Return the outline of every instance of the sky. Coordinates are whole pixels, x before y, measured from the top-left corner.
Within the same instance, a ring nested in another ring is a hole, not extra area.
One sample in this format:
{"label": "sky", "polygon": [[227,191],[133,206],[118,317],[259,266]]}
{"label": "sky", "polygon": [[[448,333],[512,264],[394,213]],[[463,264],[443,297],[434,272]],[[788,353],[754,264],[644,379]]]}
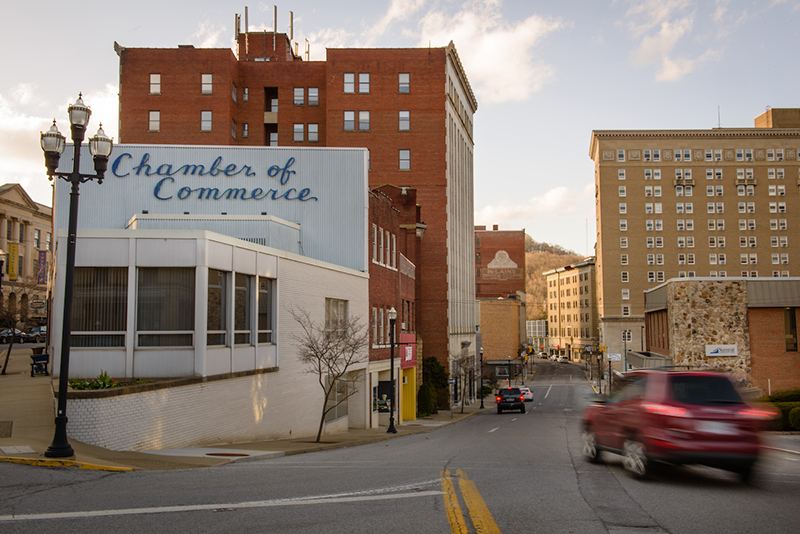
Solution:
{"label": "sky", "polygon": [[[592,255],[595,242],[593,163],[588,154],[592,130],[616,129],[708,129],[716,127],[752,127],[754,118],[769,108],[800,107],[800,0],[293,0],[278,4],[278,32],[288,32],[290,10],[294,15],[294,40],[309,40],[312,60],[324,60],[326,48],[369,47],[399,48],[455,45],[479,105],[474,118],[475,224],[524,231],[537,241],[556,244],[580,254]],[[88,0],[78,3],[32,0],[2,3],[0,102],[0,183],[20,183],[35,201],[52,206],[52,188],[46,177],[39,137],[57,119],[60,131],[69,138],[67,107],[80,93],[93,111],[88,132],[92,136],[101,122],[108,136],[118,137],[118,61],[113,42],[126,47],[174,48],[181,44],[218,48],[233,47],[234,18],[248,6],[250,31],[272,30],[273,2],[249,4],[224,0],[185,0],[124,2]]]}

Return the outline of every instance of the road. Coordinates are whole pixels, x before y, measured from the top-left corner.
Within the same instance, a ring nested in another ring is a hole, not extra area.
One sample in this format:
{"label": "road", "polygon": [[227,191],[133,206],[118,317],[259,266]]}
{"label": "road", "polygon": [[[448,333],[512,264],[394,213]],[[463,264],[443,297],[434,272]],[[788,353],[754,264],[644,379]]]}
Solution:
{"label": "road", "polygon": [[579,415],[591,391],[579,366],[540,361],[535,378],[527,382],[535,396],[526,413],[495,413],[492,402],[486,411],[455,425],[369,445],[309,454],[231,464],[217,468],[116,473],[41,468],[14,464],[0,464],[0,532],[117,532],[424,533],[472,532],[533,533],[737,533],[742,532],[795,533],[800,519],[800,457],[768,450],[759,467],[755,486],[743,486],[733,474],[708,468],[687,467],[664,470],[655,480],[637,481],[626,476],[618,457],[606,454],[604,463],[590,465],[581,458]]}

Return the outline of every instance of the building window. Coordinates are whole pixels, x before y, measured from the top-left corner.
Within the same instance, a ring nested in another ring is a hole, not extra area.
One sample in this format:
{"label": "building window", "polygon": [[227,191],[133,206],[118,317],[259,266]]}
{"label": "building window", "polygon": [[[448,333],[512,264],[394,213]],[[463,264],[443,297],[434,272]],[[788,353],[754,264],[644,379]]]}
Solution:
{"label": "building window", "polygon": [[622,315],[626,317],[629,316],[630,316],[630,306],[624,305],[626,306],[622,306]]}
{"label": "building window", "polygon": [[355,93],[355,73],[344,73],[343,78],[343,93]]}
{"label": "building window", "polygon": [[226,345],[228,306],[228,291],[227,287],[228,273],[214,269],[209,269],[208,280],[207,325],[207,337],[206,344],[210,346],[222,346]]}
{"label": "building window", "polygon": [[786,352],[798,352],[798,347],[797,327],[796,318],[796,308],[785,308],[784,312],[785,326]]}
{"label": "building window", "polygon": [[359,111],[359,116],[358,129],[361,131],[368,131],[370,128],[370,111]]}
{"label": "building window", "polygon": [[161,74],[150,74],[150,79],[149,94],[153,95],[157,95],[161,94]]}
{"label": "building window", "polygon": [[71,347],[124,347],[127,321],[128,269],[123,267],[76,267],[74,277],[74,292],[71,323]]}
{"label": "building window", "polygon": [[359,93],[370,93],[370,77],[369,73],[359,73]]}
{"label": "building window", "polygon": [[400,149],[399,152],[399,170],[410,170],[410,150],[406,149]]}
{"label": "building window", "polygon": [[52,234],[48,232],[46,235],[46,250],[51,251],[52,249]]}
{"label": "building window", "polygon": [[628,238],[626,237],[621,237],[620,240],[620,247],[623,248],[627,248],[628,246]]}
{"label": "building window", "polygon": [[232,120],[231,127],[231,134],[234,139],[236,139],[237,135],[237,125],[235,121],[236,120]]}
{"label": "building window", "polygon": [[627,271],[621,271],[621,282],[625,283],[629,282],[629,272]]}
{"label": "building window", "polygon": [[355,131],[355,111],[344,111],[344,131]]}
{"label": "building window", "polygon": [[619,203],[619,213],[622,214],[626,214],[627,212],[627,207],[626,203]]}
{"label": "building window", "polygon": [[195,268],[167,268],[163,267],[147,268],[138,268],[137,319],[137,346],[142,347],[193,347],[195,296]]}
{"label": "building window", "polygon": [[301,106],[305,104],[305,89],[302,87],[295,87],[293,93],[293,104],[296,106]]}
{"label": "building window", "polygon": [[293,142],[304,142],[304,124],[300,123],[295,123],[293,126]]}
{"label": "building window", "polygon": [[342,338],[346,330],[348,301],[344,300],[330,298],[326,298],[325,305],[325,325],[326,333],[333,337]]}
{"label": "building window", "polygon": [[628,288],[624,288],[620,291],[622,292],[621,297],[622,295],[622,300],[629,300],[630,296],[630,291]]}
{"label": "building window", "polygon": [[40,247],[41,241],[40,236],[41,238],[41,230],[35,228],[34,233],[34,247],[37,249],[41,248]]}
{"label": "building window", "polygon": [[273,330],[273,308],[272,297],[274,280],[260,277],[258,280],[259,285],[258,294],[258,343],[271,343]]}
{"label": "building window", "polygon": [[156,132],[160,131],[160,111],[149,111],[149,115],[148,130],[150,132]]}
{"label": "building window", "polygon": [[625,154],[624,150],[618,150],[617,153],[617,161],[620,162],[624,162],[625,160]]}
{"label": "building window", "polygon": [[406,110],[400,110],[399,113],[399,131],[406,131],[410,130],[410,111]]}
{"label": "building window", "polygon": [[623,219],[621,219],[619,225],[620,223],[620,231],[627,231],[627,220]]}
{"label": "building window", "polygon": [[212,111],[201,111],[201,126],[200,131],[212,131]]}
{"label": "building window", "polygon": [[308,87],[308,106],[319,106],[319,87]]}
{"label": "building window", "polygon": [[622,254],[620,259],[621,263],[621,265],[628,265],[628,255],[626,254]]}
{"label": "building window", "polygon": [[212,94],[213,90],[213,81],[212,83],[213,78],[212,74],[201,74],[201,94]]}
{"label": "building window", "polygon": [[252,328],[251,321],[252,297],[252,277],[238,272],[235,276],[234,299],[234,345],[251,344],[251,332]]}
{"label": "building window", "polygon": [[248,101],[249,101],[249,90],[246,86],[243,90],[242,100],[243,102]]}
{"label": "building window", "polygon": [[308,142],[319,142],[319,137],[318,133],[319,129],[319,125],[316,123],[308,123]]}
{"label": "building window", "polygon": [[621,197],[625,197],[626,195],[626,186],[619,186],[618,191],[618,196]]}
{"label": "building window", "polygon": [[249,128],[248,123],[243,123],[242,128],[242,136],[243,138],[247,138],[249,135]]}
{"label": "building window", "polygon": [[[20,222],[18,226],[19,232],[19,243],[21,244],[24,242],[25,224],[21,222]],[[23,272],[21,267],[20,267],[19,272],[21,273]],[[21,260],[21,255],[20,258]],[[20,265],[21,266],[21,262]]]}
{"label": "building window", "polygon": [[235,104],[237,101],[237,88],[235,84],[232,84],[232,99]]}
{"label": "building window", "polygon": [[398,93],[410,93],[410,73],[399,73],[398,78]]}

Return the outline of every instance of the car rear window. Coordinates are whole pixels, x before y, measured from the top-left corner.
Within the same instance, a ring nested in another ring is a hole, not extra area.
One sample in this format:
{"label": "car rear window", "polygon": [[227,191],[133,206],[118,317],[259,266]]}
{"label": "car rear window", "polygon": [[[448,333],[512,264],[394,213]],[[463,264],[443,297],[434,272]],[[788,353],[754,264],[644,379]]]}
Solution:
{"label": "car rear window", "polygon": [[729,379],[723,376],[693,375],[672,377],[671,384],[673,397],[680,402],[693,405],[718,405],[744,402]]}
{"label": "car rear window", "polygon": [[522,392],[517,388],[511,388],[509,389],[505,389],[501,390],[501,394],[506,395],[514,395],[518,396]]}

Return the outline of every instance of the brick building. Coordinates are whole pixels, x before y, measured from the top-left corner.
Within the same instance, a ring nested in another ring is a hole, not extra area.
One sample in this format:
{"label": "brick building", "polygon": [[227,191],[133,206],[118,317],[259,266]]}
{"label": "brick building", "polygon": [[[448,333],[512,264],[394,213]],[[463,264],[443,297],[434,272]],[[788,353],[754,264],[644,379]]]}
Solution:
{"label": "brick building", "polygon": [[578,360],[583,356],[595,352],[600,341],[598,337],[597,297],[595,259],[588,258],[579,262],[543,273],[547,282],[547,305],[549,337],[549,353],[569,356],[571,360]]}
{"label": "brick building", "polygon": [[499,230],[498,225],[494,225],[492,230],[487,230],[485,226],[475,226],[476,298],[505,298],[511,295],[515,295],[517,291],[525,292],[525,230]]}
{"label": "brick building", "polygon": [[114,43],[120,59],[120,143],[305,147],[366,147],[369,151],[369,182],[372,187],[386,183],[415,188],[427,231],[421,242],[417,292],[417,335],[428,356],[434,356],[453,371],[450,361],[467,342],[473,355],[475,350],[473,203],[473,116],[478,106],[453,43],[445,47],[417,49],[328,49],[326,61],[305,61],[292,50],[291,40],[285,33],[261,32],[237,32],[237,54],[228,49],[197,49],[189,45],[171,49],[126,48]]}
{"label": "brick building", "polygon": [[797,186],[800,167],[800,109],[770,109],[755,119],[755,128],[715,128],[707,130],[594,130],[589,153],[595,164],[597,235],[597,293],[602,341],[611,353],[621,353],[629,331],[634,345],[640,344],[637,335],[645,325],[642,292],[671,278],[690,277],[735,278],[786,277],[799,275],[800,241],[792,234],[800,209],[800,194]]}
{"label": "brick building", "polygon": [[673,364],[712,368],[729,372],[743,385],[759,389],[766,393],[800,388],[800,363],[797,326],[800,315],[800,278],[756,279],[747,278],[735,279],[685,278],[671,280],[645,292],[645,314],[647,353],[628,353],[628,364],[634,367],[647,367],[648,361],[663,362],[658,356],[668,357]]}

